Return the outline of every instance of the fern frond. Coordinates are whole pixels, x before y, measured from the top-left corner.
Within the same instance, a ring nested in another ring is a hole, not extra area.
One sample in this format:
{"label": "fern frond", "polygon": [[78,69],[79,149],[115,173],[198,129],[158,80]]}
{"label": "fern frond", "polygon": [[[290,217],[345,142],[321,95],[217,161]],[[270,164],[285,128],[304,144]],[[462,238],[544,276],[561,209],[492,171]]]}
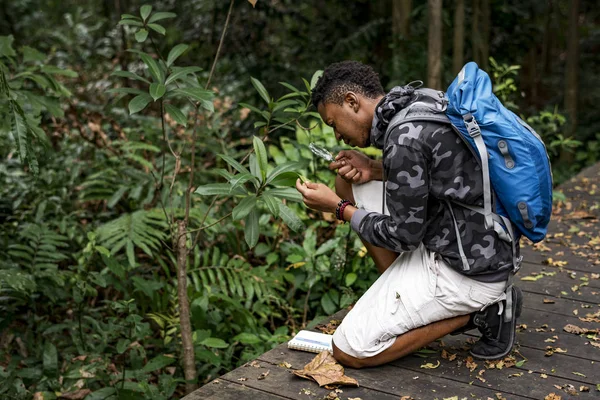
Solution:
{"label": "fern frond", "polygon": [[167,225],[162,218],[159,218],[156,211],[150,211],[140,210],[130,214],[126,214],[99,227],[96,231],[99,241],[102,245],[110,250],[113,255],[125,248],[128,260],[131,267],[135,267],[136,263],[135,258],[135,247],[139,248],[148,255],[152,256],[152,250],[158,250],[161,246],[161,241],[165,240],[167,236],[164,231]]}

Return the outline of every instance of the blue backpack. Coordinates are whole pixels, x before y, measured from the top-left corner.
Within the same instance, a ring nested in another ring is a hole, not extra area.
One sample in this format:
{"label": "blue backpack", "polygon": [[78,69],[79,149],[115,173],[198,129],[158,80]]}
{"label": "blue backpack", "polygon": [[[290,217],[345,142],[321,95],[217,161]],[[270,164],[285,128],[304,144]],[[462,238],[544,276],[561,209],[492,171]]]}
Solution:
{"label": "blue backpack", "polygon": [[[475,153],[481,164],[484,186],[484,207],[478,207],[459,204],[485,215],[486,228],[490,229],[498,224],[505,225],[514,240],[522,234],[534,242],[540,241],[545,237],[552,210],[552,177],[550,163],[545,146],[539,135],[524,121],[503,106],[494,94],[489,76],[472,61],[464,66],[445,93],[430,89],[416,89],[414,101],[393,117],[387,129],[388,133],[401,124],[412,120],[450,122],[453,128]],[[508,220],[517,228],[512,232],[513,227]]]}

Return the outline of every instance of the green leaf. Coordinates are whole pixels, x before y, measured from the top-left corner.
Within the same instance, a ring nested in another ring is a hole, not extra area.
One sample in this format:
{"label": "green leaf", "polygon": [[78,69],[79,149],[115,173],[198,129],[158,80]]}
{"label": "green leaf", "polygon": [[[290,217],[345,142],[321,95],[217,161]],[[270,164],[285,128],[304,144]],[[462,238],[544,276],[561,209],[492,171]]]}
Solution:
{"label": "green leaf", "polygon": [[519,361],[514,365],[517,367],[522,367],[527,360],[524,359]]}
{"label": "green leaf", "polygon": [[256,155],[251,153],[248,159],[250,171],[253,175],[259,179],[261,179],[261,174]]}
{"label": "green leaf", "polygon": [[258,181],[252,174],[246,173],[235,174],[230,180],[229,183],[231,186],[231,191],[232,191],[239,186],[246,182],[250,180],[254,182],[256,187],[257,185],[258,187]]}
{"label": "green leaf", "polygon": [[209,337],[211,338],[207,338],[200,342],[200,344],[208,347],[215,348],[226,348],[230,346],[224,341],[222,339]]}
{"label": "green leaf", "polygon": [[152,10],[152,6],[150,5],[143,5],[140,9],[140,15],[142,19],[142,20],[146,21],[147,18],[150,14]]}
{"label": "green leaf", "polygon": [[179,44],[174,47],[171,50],[168,55],[166,65],[168,66],[172,65],[174,61],[186,51],[189,47],[188,45],[184,44]]}
{"label": "green leaf", "polygon": [[282,203],[279,203],[280,215],[282,219],[293,231],[298,232],[303,229],[304,225],[300,218],[288,207]]}
{"label": "green leaf", "polygon": [[199,186],[194,193],[201,195],[226,195],[230,194],[231,188],[230,183],[214,183],[200,186]]}
{"label": "green leaf", "polygon": [[310,86],[311,90],[314,89],[315,86],[318,80],[323,74],[323,70],[318,70],[312,75]]}
{"label": "green leaf", "polygon": [[201,104],[203,108],[210,112],[214,112],[214,105],[212,101],[213,100],[200,100]]}
{"label": "green leaf", "polygon": [[131,94],[144,94],[146,93],[138,89],[132,88],[122,87],[124,88],[113,88],[106,91],[108,93]]}
{"label": "green leaf", "polygon": [[254,135],[253,140],[253,145],[255,152],[257,156],[258,165],[260,170],[263,183],[266,179],[268,165],[267,154],[266,149],[262,140]]}
{"label": "green leaf", "polygon": [[14,42],[14,37],[11,35],[7,36],[0,36],[0,57],[5,56],[10,57],[12,57],[16,56],[16,53],[12,46],[13,40]]}
{"label": "green leaf", "polygon": [[267,178],[266,183],[270,183],[275,178],[279,175],[286,172],[296,172],[302,169],[304,163],[296,162],[287,162],[276,167],[270,172]]}
{"label": "green leaf", "polygon": [[135,34],[135,38],[138,43],[142,43],[143,42],[147,39],[148,35],[148,31],[145,29],[141,29]]}
{"label": "green leaf", "polygon": [[241,342],[243,344],[254,344],[261,343],[262,341],[257,335],[249,333],[243,332],[233,337],[233,340]]}
{"label": "green leaf", "polygon": [[294,188],[270,188],[265,192],[267,193],[279,198],[280,198],[297,202],[302,202],[302,195]]}
{"label": "green leaf", "polygon": [[148,67],[150,73],[154,79],[156,81],[160,83],[164,82],[164,75],[162,70],[159,66],[157,62],[149,55],[145,53],[141,52],[138,53],[140,57],[143,61]]}
{"label": "green leaf", "polygon": [[27,62],[38,61],[36,62],[41,62],[45,61],[46,57],[47,56],[36,49],[35,49],[28,46],[22,46],[21,50],[23,54],[23,61],[27,63]]}
{"label": "green leaf", "polygon": [[326,314],[330,315],[334,314],[337,310],[337,306],[333,298],[332,299],[331,291],[327,291],[321,298],[321,305]]}
{"label": "green leaf", "polygon": [[291,187],[295,186],[296,181],[300,176],[302,180],[302,177],[296,172],[285,172],[280,174],[271,181],[270,184],[274,186],[282,186]]}
{"label": "green leaf", "polygon": [[[288,89],[295,93],[301,93],[301,91],[292,85],[286,82],[278,82],[282,85]],[[303,93],[306,94],[308,93]]]}
{"label": "green leaf", "polygon": [[162,355],[158,355],[158,356],[149,361],[141,370],[141,371],[145,373],[149,373],[165,367],[175,362],[176,360],[175,358]]}
{"label": "green leaf", "polygon": [[129,103],[129,107],[130,115],[131,115],[138,112],[142,110],[152,101],[152,97],[148,94],[144,93],[137,96],[132,99]]}
{"label": "green leaf", "polygon": [[245,220],[244,235],[245,240],[249,247],[252,248],[258,243],[259,233],[258,213],[256,209],[252,209],[248,215]]}
{"label": "green leaf", "polygon": [[43,357],[43,369],[46,375],[52,377],[57,376],[58,370],[58,361],[57,350],[55,346],[50,342],[46,342],[44,346]]}
{"label": "green leaf", "polygon": [[261,198],[266,205],[270,212],[273,216],[278,217],[279,215],[279,204],[278,200],[274,197],[266,193],[263,193],[260,198]]}
{"label": "green leaf", "polygon": [[177,14],[170,12],[156,12],[149,18],[148,23],[152,23],[161,20],[171,18],[173,18],[177,16]]}
{"label": "green leaf", "polygon": [[165,83],[167,85],[182,77],[186,76],[186,75],[201,71],[202,71],[202,68],[198,67],[185,67],[181,68],[177,67],[177,68],[174,67],[172,72],[168,77]]}
{"label": "green leaf", "polygon": [[143,27],[143,23],[137,20],[129,19],[124,19],[120,21],[119,21],[118,25],[129,25],[134,26]]}
{"label": "green leaf", "polygon": [[335,239],[330,239],[323,243],[315,253],[315,256],[317,256],[325,254],[330,251],[338,247],[339,243],[339,238],[333,238]]}
{"label": "green leaf", "polygon": [[160,83],[153,83],[150,85],[149,92],[150,94],[154,100],[155,101],[159,99],[165,94],[166,90],[166,86]]}
{"label": "green leaf", "polygon": [[129,19],[140,20],[140,18],[134,15],[130,14],[122,14],[121,17],[121,19]]}
{"label": "green leaf", "polygon": [[86,395],[85,400],[104,400],[113,395],[116,393],[116,388],[112,387],[105,387],[91,393],[87,396]]}
{"label": "green leaf", "polygon": [[[125,78],[132,79],[144,82],[148,84],[152,83],[148,80],[134,73],[128,71],[118,70],[119,71],[115,71],[110,75],[113,76],[117,76]],[[112,89],[110,90],[114,90],[116,89]]]}
{"label": "green leaf", "polygon": [[232,214],[233,220],[240,220],[246,217],[252,210],[256,205],[256,201],[257,199],[255,195],[249,195],[241,200],[239,204],[233,209]]}
{"label": "green leaf", "polygon": [[252,77],[251,76],[251,80],[252,84],[258,92],[260,96],[264,99],[268,105],[271,101],[270,97],[267,91],[260,81]]}
{"label": "green leaf", "polygon": [[185,127],[187,127],[187,116],[178,108],[170,104],[165,104],[164,106],[167,113],[178,123],[184,126]]}
{"label": "green leaf", "polygon": [[232,167],[236,170],[241,173],[250,173],[250,172],[247,168],[243,166],[233,158],[230,156],[223,154],[218,154],[219,157],[225,161]]}
{"label": "green leaf", "polygon": [[75,78],[79,75],[74,71],[67,69],[60,68],[55,66],[46,65],[41,67],[41,71],[49,74],[66,76],[71,78]]}
{"label": "green leaf", "polygon": [[127,349],[130,343],[131,342],[127,339],[119,339],[118,344],[117,342],[116,349],[118,354],[123,354]]}
{"label": "green leaf", "polygon": [[150,23],[147,26],[158,33],[162,35],[165,35],[166,31],[164,27],[158,24]]}
{"label": "green leaf", "polygon": [[200,88],[181,88],[174,90],[175,93],[179,93],[198,101],[206,100],[209,101],[214,97],[214,92]]}
{"label": "green leaf", "polygon": [[345,282],[346,286],[350,287],[357,279],[357,274],[353,272],[350,273],[345,276]]}

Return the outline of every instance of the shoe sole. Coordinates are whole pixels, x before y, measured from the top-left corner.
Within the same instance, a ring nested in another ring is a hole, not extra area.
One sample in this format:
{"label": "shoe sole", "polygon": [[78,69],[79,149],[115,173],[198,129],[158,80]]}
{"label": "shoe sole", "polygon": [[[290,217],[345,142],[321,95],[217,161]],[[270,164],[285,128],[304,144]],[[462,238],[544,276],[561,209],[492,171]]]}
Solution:
{"label": "shoe sole", "polygon": [[512,321],[514,321],[515,329],[512,329],[510,333],[510,338],[509,342],[510,344],[504,352],[500,354],[490,355],[482,355],[474,353],[470,350],[469,352],[472,356],[478,359],[485,360],[494,360],[502,358],[509,354],[514,346],[515,342],[516,324],[516,319],[520,316],[522,309],[522,302],[523,298],[521,289],[513,285],[513,298],[515,299],[515,303],[513,305]]}

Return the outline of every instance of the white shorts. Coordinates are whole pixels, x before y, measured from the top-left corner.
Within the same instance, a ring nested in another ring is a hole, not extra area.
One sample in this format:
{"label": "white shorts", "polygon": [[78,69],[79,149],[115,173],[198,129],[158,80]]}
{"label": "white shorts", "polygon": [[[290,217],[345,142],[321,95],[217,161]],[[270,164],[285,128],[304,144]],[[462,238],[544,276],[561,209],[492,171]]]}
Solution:
{"label": "white shorts", "polygon": [[[414,329],[441,320],[478,311],[504,298],[505,282],[487,283],[477,281],[459,273],[446,264],[437,254],[428,250],[421,244],[415,251],[402,253],[362,296],[337,329],[332,340],[340,350],[349,355],[358,358],[365,358],[377,355],[392,345],[397,336]],[[361,185],[353,185],[354,198],[360,207],[370,211],[381,212],[382,181],[374,181]]]}

